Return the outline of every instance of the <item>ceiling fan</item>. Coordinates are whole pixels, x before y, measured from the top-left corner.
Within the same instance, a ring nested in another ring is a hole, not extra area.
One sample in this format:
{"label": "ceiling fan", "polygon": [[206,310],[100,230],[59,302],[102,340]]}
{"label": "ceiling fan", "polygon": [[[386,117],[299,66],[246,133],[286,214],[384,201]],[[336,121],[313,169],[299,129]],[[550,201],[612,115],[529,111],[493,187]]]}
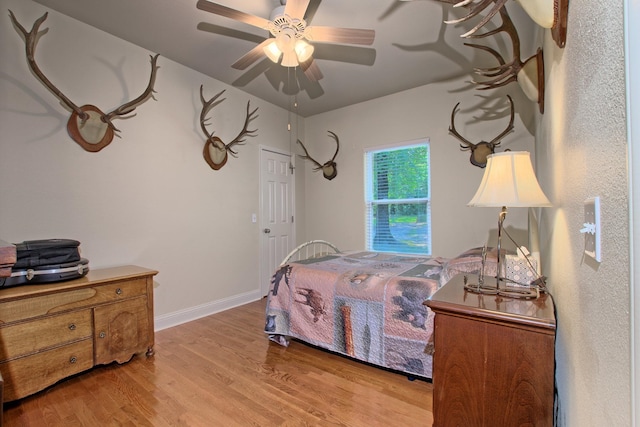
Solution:
{"label": "ceiling fan", "polygon": [[258,60],[266,56],[272,61],[286,67],[295,67],[299,65],[308,79],[312,81],[320,80],[323,76],[312,57],[315,42],[328,43],[339,43],[363,45],[373,45],[375,30],[342,28],[322,26],[308,26],[304,18],[311,0],[280,0],[281,6],[275,8],[268,19],[249,14],[206,0],[198,0],[197,5],[198,9],[219,15],[269,31],[270,36],[232,64],[233,68],[243,70]]}

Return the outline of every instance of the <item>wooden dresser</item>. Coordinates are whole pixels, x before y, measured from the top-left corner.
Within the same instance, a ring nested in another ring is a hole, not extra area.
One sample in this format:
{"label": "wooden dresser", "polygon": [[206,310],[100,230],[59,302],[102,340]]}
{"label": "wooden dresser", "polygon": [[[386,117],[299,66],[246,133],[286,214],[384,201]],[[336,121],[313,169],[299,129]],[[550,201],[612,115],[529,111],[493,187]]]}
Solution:
{"label": "wooden dresser", "polygon": [[433,384],[434,388],[433,403],[434,427],[459,426],[490,427],[502,426],[507,427],[527,426],[538,427],[553,427],[555,348],[555,316],[552,298],[545,294],[534,300],[513,299],[494,295],[482,295],[465,292],[463,285],[463,275],[455,277],[424,303],[435,312]]}
{"label": "wooden dresser", "polygon": [[96,365],[114,362],[124,363],[137,353],[153,354],[154,336],[153,295],[153,278],[158,272],[133,265],[113,268],[92,270],[83,278],[57,283],[20,286],[0,290],[0,372],[4,380],[4,402],[10,401],[30,395],[67,377],[89,369]]}
{"label": "wooden dresser", "polygon": [[[17,258],[16,246],[6,241],[0,240],[0,278],[9,277],[12,272],[12,267],[15,263]],[[3,425],[3,405],[2,405],[4,398],[4,380],[0,372],[0,427]],[[3,343],[0,340],[0,349]]]}

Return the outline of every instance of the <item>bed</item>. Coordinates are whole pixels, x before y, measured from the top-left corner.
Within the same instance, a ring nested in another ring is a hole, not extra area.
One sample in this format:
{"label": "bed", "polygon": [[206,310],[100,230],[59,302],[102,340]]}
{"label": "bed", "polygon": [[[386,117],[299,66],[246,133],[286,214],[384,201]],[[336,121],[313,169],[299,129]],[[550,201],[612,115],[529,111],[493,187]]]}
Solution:
{"label": "bed", "polygon": [[430,379],[432,374],[433,334],[433,313],[422,303],[452,277],[461,272],[477,272],[481,267],[480,248],[475,248],[453,259],[393,254],[367,251],[353,251],[341,252],[329,242],[316,240],[300,245],[285,258],[272,277],[267,301],[265,331],[271,340],[286,347],[294,339],[380,367],[403,373],[413,378]]}

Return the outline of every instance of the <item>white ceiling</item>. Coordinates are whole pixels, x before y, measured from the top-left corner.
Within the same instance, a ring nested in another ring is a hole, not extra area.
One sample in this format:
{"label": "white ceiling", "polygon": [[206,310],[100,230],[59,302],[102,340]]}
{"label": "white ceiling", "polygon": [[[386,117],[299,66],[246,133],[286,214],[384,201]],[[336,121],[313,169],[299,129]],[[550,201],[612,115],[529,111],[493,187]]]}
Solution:
{"label": "white ceiling", "polygon": [[[495,65],[491,56],[463,45],[466,39],[459,38],[475,21],[465,25],[444,24],[443,20],[463,17],[467,11],[463,8],[454,9],[451,4],[430,0],[311,0],[306,18],[308,25],[371,29],[377,32],[372,46],[362,46],[315,43],[314,57],[324,77],[316,82],[309,81],[299,69],[281,67],[265,58],[245,70],[232,69],[231,64],[267,37],[268,31],[197,9],[195,0],[36,0],[36,2],[160,55],[159,62],[165,57],[283,108],[289,108],[294,94],[298,103],[298,113],[305,117],[408,89],[466,75],[471,79],[473,67]],[[268,19],[272,9],[280,5],[280,0],[217,0],[216,2],[243,12]],[[509,10],[521,36],[532,33],[533,24],[524,13],[510,6]]]}

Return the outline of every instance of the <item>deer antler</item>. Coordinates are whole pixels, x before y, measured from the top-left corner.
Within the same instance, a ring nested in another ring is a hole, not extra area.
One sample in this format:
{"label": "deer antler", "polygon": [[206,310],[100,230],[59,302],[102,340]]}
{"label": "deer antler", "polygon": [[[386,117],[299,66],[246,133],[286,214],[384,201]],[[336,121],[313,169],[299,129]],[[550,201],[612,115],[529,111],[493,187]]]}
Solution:
{"label": "deer antler", "polygon": [[256,136],[257,129],[251,130],[247,130],[249,123],[258,116],[254,114],[258,111],[258,106],[250,112],[250,102],[248,100],[246,110],[246,116],[243,128],[236,138],[233,139],[230,143],[226,144],[226,150],[235,156],[238,154],[231,149],[234,145],[245,145],[245,137],[251,137]]}
{"label": "deer antler", "polygon": [[474,68],[475,73],[490,79],[474,83],[480,86],[479,91],[501,87],[517,80],[528,98],[538,102],[541,114],[544,110],[544,66],[542,50],[538,49],[537,53],[523,62],[520,56],[520,40],[515,27],[505,7],[501,7],[499,11],[503,23],[497,28],[482,34],[470,36],[468,38],[482,38],[494,35],[504,31],[509,35],[512,43],[512,60],[508,62],[494,49],[487,46],[469,43],[465,43],[465,45],[485,51],[493,55],[500,65],[496,67],[482,68]]}
{"label": "deer antler", "polygon": [[[564,48],[566,40],[566,25],[568,5],[568,0],[538,1],[540,0],[517,0],[521,7],[534,22],[543,28],[550,28],[552,36],[558,47]],[[462,35],[462,37],[468,37],[488,22],[497,14],[499,9],[507,3],[507,0],[480,0],[476,3],[472,0],[464,0],[454,4],[454,7],[465,7],[474,4],[468,14],[462,18],[454,20],[445,21],[445,23],[458,23],[466,21],[476,16],[493,2],[496,3],[487,14],[473,29]]]}
{"label": "deer antler", "polygon": [[300,158],[311,160],[317,167],[313,169],[318,170],[322,169],[322,164],[321,164],[310,156],[306,148],[303,143],[303,142],[298,139],[297,141],[302,147],[305,153],[305,155]]}
{"label": "deer antler", "polygon": [[228,157],[227,152],[236,157],[238,153],[231,148],[236,145],[244,145],[246,137],[254,137],[258,129],[248,130],[248,124],[253,120],[258,117],[256,114],[258,107],[250,111],[250,101],[247,102],[246,112],[246,116],[243,128],[237,136],[230,143],[226,144],[218,137],[213,135],[215,132],[209,132],[206,127],[209,119],[207,115],[212,109],[212,108],[226,99],[224,98],[217,102],[216,101],[225,91],[224,89],[207,101],[203,94],[203,85],[200,86],[200,97],[203,107],[201,111],[200,118],[201,129],[207,138],[203,151],[203,155],[206,161],[214,170],[218,170],[226,164]]}
{"label": "deer antler", "polygon": [[455,128],[455,114],[460,103],[456,104],[451,114],[451,124],[448,132],[464,143],[459,145],[463,151],[469,150],[471,151],[470,162],[474,165],[483,168],[486,166],[487,160],[487,156],[494,153],[497,146],[500,145],[502,139],[513,130],[513,126],[515,115],[513,99],[507,94],[510,104],[510,120],[506,128],[498,135],[488,142],[486,141],[481,141],[476,144],[471,142],[458,133],[458,132]]}
{"label": "deer antler", "polygon": [[[491,3],[495,3],[489,12],[480,22],[467,32],[461,35],[461,37],[469,37],[493,18],[498,11],[506,4],[507,0],[482,0],[470,9],[468,14],[461,18],[453,20],[443,21],[447,24],[455,24],[464,22],[475,17],[482,11],[488,7]],[[473,3],[473,0],[464,0],[454,4],[454,7],[465,7]]]}
{"label": "deer antler", "polygon": [[331,160],[331,162],[334,162],[335,158],[336,158],[339,151],[340,146],[339,143],[339,139],[337,135],[333,132],[332,131],[328,131],[328,132],[336,141],[336,150]]}
{"label": "deer antler", "polygon": [[35,61],[35,50],[38,32],[40,25],[48,18],[48,11],[38,19],[34,23],[30,32],[27,32],[25,28],[18,22],[13,12],[9,10],[10,18],[12,22],[24,36],[25,42],[25,48],[28,64],[31,70],[46,87],[65,105],[74,112],[84,121],[88,119],[88,113],[84,112],[51,83],[38,66]]}
{"label": "deer antler", "polygon": [[337,146],[336,150],[332,158],[323,164],[321,164],[311,157],[303,143],[298,139],[297,141],[302,147],[305,153],[305,156],[300,156],[304,159],[308,159],[312,161],[316,166],[313,171],[322,170],[323,175],[326,179],[331,180],[337,176],[337,165],[335,159],[339,151],[339,139],[337,135],[331,131],[327,131],[333,139],[335,139]]}
{"label": "deer antler", "polygon": [[476,146],[472,142],[465,138],[460,134],[458,132],[455,127],[455,115],[460,104],[459,101],[454,107],[451,114],[451,123],[449,129],[449,133],[456,137],[458,139],[464,143],[460,144],[460,148],[464,150],[469,150],[469,149],[473,150]]}
{"label": "deer antler", "polygon": [[[213,138],[213,132],[209,132],[206,127],[207,123],[205,123],[209,120],[206,116],[214,106],[214,102],[226,91],[224,90],[220,91],[218,94],[214,95],[211,99],[207,101],[204,97],[203,92],[203,84],[200,87],[200,97],[203,107],[201,111],[200,118],[200,122],[201,128],[206,137],[209,139]],[[223,102],[227,98],[224,98],[217,103]]]}
{"label": "deer antler", "polygon": [[158,53],[154,56],[150,55],[151,59],[151,73],[148,85],[144,92],[137,98],[124,104],[112,111],[102,116],[102,120],[110,126],[116,133],[120,131],[113,125],[112,120],[115,118],[129,118],[135,116],[135,114],[125,117],[125,115],[129,114],[135,110],[140,105],[145,102],[148,98],[152,98],[155,100],[153,93],[155,93],[154,86],[158,67],[157,64]]}
{"label": "deer antler", "polygon": [[154,86],[157,68],[156,62],[159,55],[152,56],[152,67],[150,80],[147,88],[141,96],[127,103],[107,114],[103,113],[100,109],[92,105],[77,106],[48,80],[35,61],[35,49],[39,27],[46,19],[49,13],[46,13],[34,22],[31,31],[27,31],[17,20],[13,12],[9,10],[10,17],[14,25],[24,36],[27,61],[30,69],[36,76],[72,113],[67,123],[67,130],[72,139],[86,150],[92,152],[96,152],[108,145],[119,130],[113,125],[112,120],[130,113],[139,105],[151,97],[153,98]]}

